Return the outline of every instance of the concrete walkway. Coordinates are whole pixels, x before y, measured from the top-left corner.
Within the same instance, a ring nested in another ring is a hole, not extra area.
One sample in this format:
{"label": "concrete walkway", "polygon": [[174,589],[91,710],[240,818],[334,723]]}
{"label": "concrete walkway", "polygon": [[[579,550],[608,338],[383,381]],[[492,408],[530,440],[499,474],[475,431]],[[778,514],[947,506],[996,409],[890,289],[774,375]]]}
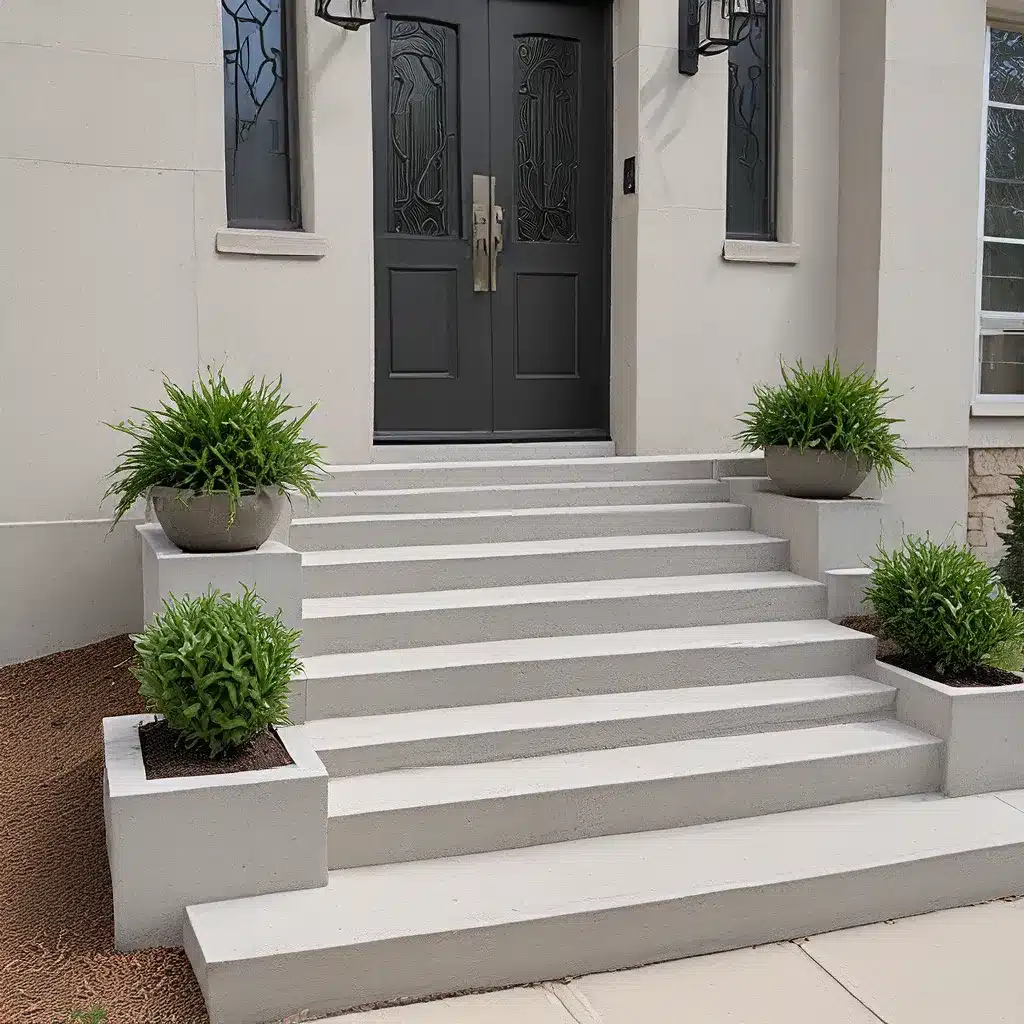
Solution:
{"label": "concrete walkway", "polygon": [[770,945],[559,983],[451,999],[334,1018],[335,1024],[879,1024],[1021,1024],[1024,1020],[1024,985],[1020,968],[1024,941],[1024,900],[998,902],[822,935],[794,942]]}

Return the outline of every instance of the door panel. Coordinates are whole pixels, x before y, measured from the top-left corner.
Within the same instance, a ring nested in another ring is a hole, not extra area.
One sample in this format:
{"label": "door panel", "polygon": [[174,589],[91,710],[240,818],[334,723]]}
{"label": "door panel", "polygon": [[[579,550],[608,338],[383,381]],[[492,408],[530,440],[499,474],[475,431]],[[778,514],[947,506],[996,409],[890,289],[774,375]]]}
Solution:
{"label": "door panel", "polygon": [[608,432],[608,364],[606,283],[605,276],[608,224],[608,55],[605,49],[607,9],[602,4],[521,0],[492,0],[490,23],[491,95],[491,164],[498,202],[504,209],[505,248],[498,260],[498,289],[491,295],[494,366],[494,427],[499,431]]}
{"label": "door panel", "polygon": [[374,123],[376,348],[375,425],[377,432],[491,430],[491,376],[490,326],[490,305],[473,292],[471,252],[471,181],[473,173],[487,173],[487,99],[478,84],[488,78],[487,5],[479,0],[380,0],[371,42]]}

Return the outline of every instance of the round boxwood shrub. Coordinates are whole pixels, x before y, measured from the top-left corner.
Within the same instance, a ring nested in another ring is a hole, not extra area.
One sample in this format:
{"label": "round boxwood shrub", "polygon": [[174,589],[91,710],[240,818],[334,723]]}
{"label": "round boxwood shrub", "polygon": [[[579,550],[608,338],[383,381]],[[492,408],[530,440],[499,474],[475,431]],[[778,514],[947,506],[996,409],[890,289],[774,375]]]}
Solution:
{"label": "round boxwood shrub", "polygon": [[921,667],[933,668],[941,675],[957,677],[985,665],[1006,669],[1019,669],[1024,645],[1024,616],[1016,607],[994,571],[965,547],[954,544],[939,545],[926,538],[906,537],[900,548],[888,553],[882,550],[872,560],[873,572],[865,594],[879,618],[883,636],[897,645],[908,660]]}
{"label": "round boxwood shrub", "polygon": [[213,590],[199,597],[171,597],[142,633],[132,637],[137,655],[132,668],[149,711],[162,715],[186,748],[204,747],[212,759],[239,750],[270,726],[288,723],[288,698],[292,679],[302,669],[296,654],[301,631],[287,629],[278,615],[265,614],[260,597],[247,589],[239,599]]}

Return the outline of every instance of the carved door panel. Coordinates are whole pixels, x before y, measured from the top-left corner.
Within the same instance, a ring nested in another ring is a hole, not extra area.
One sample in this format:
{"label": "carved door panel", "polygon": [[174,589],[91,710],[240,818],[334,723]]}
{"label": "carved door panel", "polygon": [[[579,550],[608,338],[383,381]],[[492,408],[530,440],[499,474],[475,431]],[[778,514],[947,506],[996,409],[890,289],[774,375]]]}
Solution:
{"label": "carved door panel", "polygon": [[376,337],[375,429],[378,440],[555,436],[608,436],[607,270],[608,236],[608,99],[607,10],[603,4],[522,0],[380,0],[371,42],[374,126]]}

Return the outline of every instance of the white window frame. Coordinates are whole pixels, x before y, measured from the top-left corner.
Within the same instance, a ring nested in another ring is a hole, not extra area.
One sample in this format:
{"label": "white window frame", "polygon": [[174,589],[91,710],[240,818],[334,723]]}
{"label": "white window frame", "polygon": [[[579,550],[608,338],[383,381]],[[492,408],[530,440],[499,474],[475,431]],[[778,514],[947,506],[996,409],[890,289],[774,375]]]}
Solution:
{"label": "white window frame", "polygon": [[[984,247],[986,242],[1024,245],[1024,238],[1016,239],[985,234],[988,130],[989,111],[991,107],[1024,111],[1024,104],[1014,104],[990,100],[991,31],[993,27],[1002,28],[988,23],[985,30],[984,97],[982,108],[982,142],[980,158],[976,301],[978,320],[974,374],[974,396],[971,411],[974,416],[1024,416],[1024,394],[981,394],[982,337],[1008,333],[1024,333],[1024,312],[982,310],[984,268]],[[1024,27],[1012,29],[1007,25],[1006,30],[1024,32]]]}

